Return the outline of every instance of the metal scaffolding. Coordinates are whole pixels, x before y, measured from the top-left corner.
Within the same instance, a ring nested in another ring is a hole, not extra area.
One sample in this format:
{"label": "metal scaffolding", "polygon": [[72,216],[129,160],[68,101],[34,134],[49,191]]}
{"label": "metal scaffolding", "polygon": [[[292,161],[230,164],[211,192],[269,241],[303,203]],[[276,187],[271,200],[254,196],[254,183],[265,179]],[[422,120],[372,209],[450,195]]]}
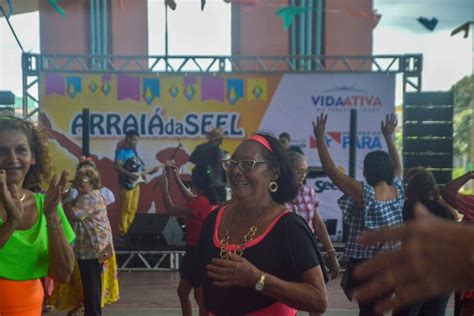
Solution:
{"label": "metal scaffolding", "polygon": [[140,251],[135,250],[131,251],[120,250],[116,251],[116,255],[118,263],[118,270],[121,271],[178,271],[179,267],[180,261],[184,255],[185,251],[172,250],[168,251],[148,251],[144,250]]}
{"label": "metal scaffolding", "polygon": [[[168,73],[296,73],[403,73],[403,93],[421,91],[421,81],[423,58],[422,54],[357,56],[215,56],[128,56],[106,55],[56,55],[24,53],[22,57],[23,89],[23,117],[30,117],[38,111],[39,77],[41,71],[60,72],[99,73],[150,73],[158,75]],[[29,100],[34,102],[35,106],[31,111],[27,106]],[[317,71],[303,65],[313,65]],[[102,65],[99,69],[96,65]]]}

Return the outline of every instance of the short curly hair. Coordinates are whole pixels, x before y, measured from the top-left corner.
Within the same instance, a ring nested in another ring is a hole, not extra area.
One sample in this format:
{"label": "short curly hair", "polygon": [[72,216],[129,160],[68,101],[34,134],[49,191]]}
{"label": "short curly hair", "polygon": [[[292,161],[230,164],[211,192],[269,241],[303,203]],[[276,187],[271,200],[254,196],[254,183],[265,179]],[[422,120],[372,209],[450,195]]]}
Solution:
{"label": "short curly hair", "polygon": [[51,176],[51,158],[48,146],[48,138],[44,129],[38,125],[28,120],[18,118],[9,116],[4,117],[0,117],[0,133],[11,130],[15,130],[23,133],[27,138],[30,149],[35,160],[35,164],[31,166],[24,180],[23,185],[24,188],[30,189],[41,186],[44,183],[48,182]]}

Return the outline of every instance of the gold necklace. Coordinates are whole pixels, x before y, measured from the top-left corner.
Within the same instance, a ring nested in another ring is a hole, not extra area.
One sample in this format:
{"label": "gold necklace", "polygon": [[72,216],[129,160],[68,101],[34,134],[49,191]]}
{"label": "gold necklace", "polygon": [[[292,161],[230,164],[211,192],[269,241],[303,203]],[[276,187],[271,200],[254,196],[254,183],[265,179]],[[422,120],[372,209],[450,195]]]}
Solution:
{"label": "gold necklace", "polygon": [[262,217],[267,208],[271,205],[273,201],[271,199],[270,202],[264,207],[260,213],[258,218],[256,224],[250,227],[248,232],[244,235],[243,240],[239,245],[238,243],[236,250],[234,251],[227,250],[227,246],[229,245],[229,241],[230,237],[229,230],[232,224],[233,217],[234,211],[231,213],[228,227],[226,230],[225,236],[221,240],[220,255],[221,259],[228,260],[228,253],[231,252],[239,256],[242,256],[248,242],[252,240],[256,234],[258,228],[257,228]]}

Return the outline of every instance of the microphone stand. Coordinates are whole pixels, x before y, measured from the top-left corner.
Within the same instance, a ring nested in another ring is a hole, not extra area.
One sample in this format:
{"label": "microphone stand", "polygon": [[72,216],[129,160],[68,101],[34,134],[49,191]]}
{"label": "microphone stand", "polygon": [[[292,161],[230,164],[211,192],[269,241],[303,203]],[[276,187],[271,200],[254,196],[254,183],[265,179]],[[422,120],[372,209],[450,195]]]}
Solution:
{"label": "microphone stand", "polygon": [[168,159],[171,160],[175,157],[175,156],[177,152],[181,147],[182,149],[182,144],[179,138],[178,140],[178,144],[176,148],[174,150],[170,158]]}

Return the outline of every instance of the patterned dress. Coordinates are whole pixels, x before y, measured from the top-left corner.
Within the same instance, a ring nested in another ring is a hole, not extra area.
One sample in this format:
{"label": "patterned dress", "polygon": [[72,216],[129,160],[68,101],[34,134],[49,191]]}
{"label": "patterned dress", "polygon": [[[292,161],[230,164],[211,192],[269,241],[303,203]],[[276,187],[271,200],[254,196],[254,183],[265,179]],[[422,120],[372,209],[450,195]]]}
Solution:
{"label": "patterned dress", "polygon": [[[56,283],[49,303],[59,310],[69,310],[81,306],[83,301],[83,296],[82,285],[79,267],[76,261],[73,273],[68,283]],[[103,262],[101,279],[102,283],[102,299],[101,306],[103,307],[107,304],[115,303],[119,298],[119,286],[117,274],[117,267],[115,254]],[[106,188],[101,188],[100,193],[102,202],[97,199],[90,199],[90,201],[83,201],[87,204],[92,205],[97,202],[100,204],[105,202],[107,205],[113,203],[115,200],[111,191]],[[78,192],[71,189],[71,194],[72,198],[77,198]],[[74,229],[85,230],[84,226],[80,229],[78,225],[74,225]]]}

